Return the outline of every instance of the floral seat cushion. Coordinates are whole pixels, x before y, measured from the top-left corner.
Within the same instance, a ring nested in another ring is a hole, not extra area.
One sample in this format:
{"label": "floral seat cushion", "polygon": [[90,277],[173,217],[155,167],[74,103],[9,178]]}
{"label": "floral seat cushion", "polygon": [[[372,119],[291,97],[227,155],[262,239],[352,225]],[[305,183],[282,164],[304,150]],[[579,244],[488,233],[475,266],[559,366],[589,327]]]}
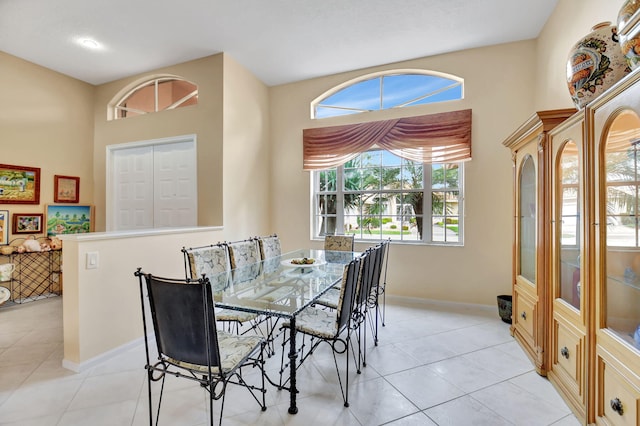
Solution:
{"label": "floral seat cushion", "polygon": [[324,306],[335,309],[337,308],[340,295],[340,289],[336,287],[332,287],[323,295],[317,300],[317,303]]}
{"label": "floral seat cushion", "polygon": [[236,321],[242,323],[256,319],[258,315],[257,314],[229,309],[222,308],[216,311],[215,316],[217,321]]}
{"label": "floral seat cushion", "polygon": [[[260,336],[245,335],[240,336],[222,331],[218,331],[218,344],[220,352],[220,362],[223,373],[228,373],[236,368],[251,355],[254,350],[264,341]],[[208,373],[208,366],[193,364],[168,358],[168,360],[174,364],[187,369],[197,371],[204,373]],[[218,367],[212,367],[212,373],[216,374],[220,374]]]}

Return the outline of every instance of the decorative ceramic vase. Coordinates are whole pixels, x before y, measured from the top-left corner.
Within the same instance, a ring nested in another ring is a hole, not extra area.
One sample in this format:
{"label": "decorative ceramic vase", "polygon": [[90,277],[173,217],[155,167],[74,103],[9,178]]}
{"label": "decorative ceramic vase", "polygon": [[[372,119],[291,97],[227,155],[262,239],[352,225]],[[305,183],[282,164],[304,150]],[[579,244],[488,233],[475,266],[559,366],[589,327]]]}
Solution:
{"label": "decorative ceramic vase", "polygon": [[575,105],[578,109],[582,108],[617,82],[628,73],[629,69],[619,46],[616,27],[609,22],[605,22],[594,26],[589,34],[573,46],[570,52],[567,63],[567,82],[570,94]]}
{"label": "decorative ceramic vase", "polygon": [[619,38],[619,42],[621,50],[631,70],[635,69],[640,63],[640,0],[626,0],[618,13],[617,23]]}

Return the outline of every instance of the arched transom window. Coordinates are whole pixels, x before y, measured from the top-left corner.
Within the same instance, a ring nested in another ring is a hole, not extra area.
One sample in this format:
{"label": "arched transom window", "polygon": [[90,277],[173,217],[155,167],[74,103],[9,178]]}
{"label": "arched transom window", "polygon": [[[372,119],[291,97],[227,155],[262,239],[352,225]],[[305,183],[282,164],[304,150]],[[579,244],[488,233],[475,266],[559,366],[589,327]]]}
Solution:
{"label": "arched transom window", "polygon": [[454,76],[431,71],[413,70],[395,70],[382,73],[371,74],[347,82],[325,93],[312,102],[312,118],[322,118],[373,111],[461,99],[463,98],[463,80]]}
{"label": "arched transom window", "polygon": [[116,119],[127,118],[154,112],[173,109],[198,104],[198,88],[195,84],[183,79],[171,76],[172,77],[161,77],[146,81],[136,86],[125,94],[121,99],[113,104],[114,112],[113,117]]}

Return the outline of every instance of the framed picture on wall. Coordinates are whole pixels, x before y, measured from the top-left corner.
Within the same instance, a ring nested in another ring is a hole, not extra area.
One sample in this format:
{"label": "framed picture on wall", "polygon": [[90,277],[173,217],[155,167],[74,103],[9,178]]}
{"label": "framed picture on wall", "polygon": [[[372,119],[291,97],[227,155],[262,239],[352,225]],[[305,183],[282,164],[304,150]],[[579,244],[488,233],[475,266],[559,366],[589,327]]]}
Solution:
{"label": "framed picture on wall", "polygon": [[40,168],[36,168],[10,165],[0,164],[0,204],[39,204],[40,200]]}
{"label": "framed picture on wall", "polygon": [[45,209],[46,217],[46,232],[47,236],[66,234],[86,233],[94,231],[94,209],[92,205],[46,205]]}
{"label": "framed picture on wall", "polygon": [[59,203],[79,203],[79,191],[80,177],[56,175],[54,177],[54,202]]}
{"label": "framed picture on wall", "polygon": [[12,230],[13,234],[32,234],[39,233],[43,232],[43,214],[39,213],[13,213],[13,228]]}
{"label": "framed picture on wall", "polygon": [[9,226],[9,210],[0,210],[0,245],[4,245],[8,244]]}

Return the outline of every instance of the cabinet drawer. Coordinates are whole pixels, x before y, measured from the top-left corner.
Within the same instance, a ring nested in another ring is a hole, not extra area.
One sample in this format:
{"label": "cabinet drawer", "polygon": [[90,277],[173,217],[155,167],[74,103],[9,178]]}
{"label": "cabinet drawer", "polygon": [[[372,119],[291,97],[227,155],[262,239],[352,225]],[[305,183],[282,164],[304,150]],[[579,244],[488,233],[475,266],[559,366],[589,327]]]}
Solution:
{"label": "cabinet drawer", "polygon": [[535,303],[525,296],[518,292],[515,292],[515,300],[513,313],[512,317],[515,325],[523,333],[532,341],[534,337],[535,317]]}
{"label": "cabinet drawer", "polygon": [[553,358],[554,369],[559,367],[573,381],[578,389],[581,388],[584,353],[583,339],[566,326],[559,322],[555,322],[556,328],[556,340],[555,351]]}
{"label": "cabinet drawer", "polygon": [[628,381],[616,370],[601,359],[599,359],[599,377],[601,377],[603,382],[599,390],[598,411],[598,415],[603,418],[605,424],[617,426],[636,426],[638,423],[638,404],[640,401],[640,391],[636,388]]}

